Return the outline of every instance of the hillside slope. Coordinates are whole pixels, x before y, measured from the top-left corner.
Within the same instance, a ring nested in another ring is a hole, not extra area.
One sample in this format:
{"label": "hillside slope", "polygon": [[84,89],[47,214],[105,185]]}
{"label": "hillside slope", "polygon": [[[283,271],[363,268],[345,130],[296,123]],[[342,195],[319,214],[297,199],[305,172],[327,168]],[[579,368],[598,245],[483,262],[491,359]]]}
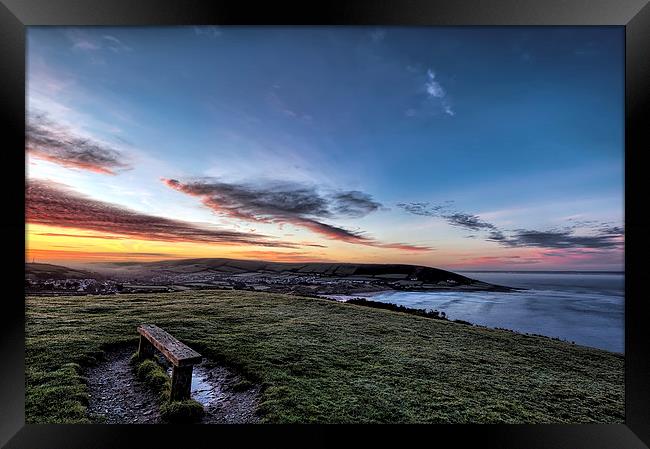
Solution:
{"label": "hillside slope", "polygon": [[398,281],[406,283],[412,282],[421,285],[432,285],[451,282],[454,286],[461,286],[483,289],[499,289],[505,291],[510,290],[506,287],[498,286],[478,281],[450,271],[425,266],[401,264],[317,263],[297,263],[244,260],[220,258],[170,260],[154,262],[125,262],[92,264],[92,269],[108,276],[126,278],[139,278],[143,280],[163,275],[171,277],[194,274],[216,275],[220,276],[252,273],[271,276],[276,275],[314,276],[345,280],[356,279],[362,281]]}
{"label": "hillside slope", "polygon": [[76,269],[58,265],[42,263],[25,263],[25,278],[28,279],[101,279],[103,276],[97,273],[85,270]]}
{"label": "hillside slope", "polygon": [[451,280],[464,284],[473,282],[470,278],[445,270],[417,265],[395,264],[366,264],[344,263],[301,263],[275,262],[217,258],[196,259],[169,260],[154,262],[125,262],[96,264],[97,269],[125,270],[125,272],[148,271],[152,272],[161,271],[185,273],[190,272],[209,271],[233,273],[242,272],[260,272],[279,273],[314,274],[339,277],[358,276],[391,276],[396,279],[407,278],[429,282]]}
{"label": "hillside slope", "polygon": [[624,358],[620,355],[543,338],[459,324],[337,302],[277,294],[235,291],[190,291],[177,293],[45,298],[29,297],[26,304],[26,422],[86,422],[83,371],[70,362],[85,364],[100,356],[104,344],[136,340],[136,326],[144,322],[159,325],[209,358],[235,368],[249,380],[264,387],[259,412],[265,422],[546,423],[624,423]]}

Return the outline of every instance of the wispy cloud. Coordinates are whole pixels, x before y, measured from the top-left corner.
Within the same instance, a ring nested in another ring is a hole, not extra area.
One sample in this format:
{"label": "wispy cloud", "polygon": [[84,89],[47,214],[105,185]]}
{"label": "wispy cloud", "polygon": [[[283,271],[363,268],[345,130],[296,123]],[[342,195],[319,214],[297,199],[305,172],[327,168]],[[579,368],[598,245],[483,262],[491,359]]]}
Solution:
{"label": "wispy cloud", "polygon": [[623,235],[622,231],[615,233],[604,233],[600,232],[593,235],[575,235],[574,231],[570,230],[562,231],[544,231],[520,229],[516,231],[509,237],[498,240],[502,245],[516,247],[531,247],[557,249],[573,249],[577,248],[598,249],[609,249],[622,248],[623,243],[622,239]]}
{"label": "wispy cloud", "polygon": [[289,106],[287,101],[280,93],[281,87],[276,84],[267,96],[267,100],[271,107],[287,116],[301,121],[307,123],[311,123],[313,119],[312,115],[298,110],[298,108]]}
{"label": "wispy cloud", "polygon": [[431,96],[437,98],[442,98],[446,95],[445,91],[438,81],[434,78],[436,77],[435,73],[430,68],[427,72],[427,76],[428,80],[425,84],[426,92]]}
{"label": "wispy cloud", "polygon": [[[453,210],[450,202],[443,204],[433,204],[426,202],[412,202],[410,203],[398,203],[397,206],[409,213],[416,215],[442,218],[451,225],[474,231],[486,231],[485,240],[495,242],[507,247],[519,247],[557,249],[615,249],[622,248],[624,232],[622,227],[594,221],[582,221],[559,230],[540,230],[518,229],[508,231],[500,229],[494,224],[484,220],[476,215]],[[586,235],[575,234],[576,229],[588,227],[591,232]]]}
{"label": "wispy cloud", "polygon": [[411,251],[427,251],[429,248],[399,243],[382,243],[366,235],[360,231],[351,230],[324,222],[323,220],[342,217],[360,218],[379,209],[382,205],[366,193],[358,191],[346,191],[324,194],[317,190],[314,186],[292,182],[268,182],[261,184],[242,184],[228,183],[213,179],[206,179],[184,182],[173,179],[162,179],[164,183],[171,188],[189,195],[200,198],[203,204],[216,213],[245,221],[282,224],[290,224],[307,229],[329,239],[370,246]]}
{"label": "wispy cloud", "polygon": [[82,50],[87,51],[95,51],[100,49],[101,47],[97,44],[88,40],[84,39],[76,39],[73,44],[73,48]]}
{"label": "wispy cloud", "polygon": [[203,226],[193,223],[140,213],[117,205],[96,200],[80,194],[61,184],[40,180],[30,180],[27,185],[26,198],[26,223],[37,224],[85,230],[152,241],[207,243],[226,245],[251,245],[294,248],[298,245],[278,241],[263,235],[233,231],[212,227]]}
{"label": "wispy cloud", "polygon": [[426,216],[430,216],[432,217],[441,215],[441,213],[447,206],[442,205],[438,205],[432,204],[428,202],[409,202],[407,203],[398,203],[397,206],[410,213],[415,215]]}
{"label": "wispy cloud", "polygon": [[483,220],[482,220],[476,215],[459,212],[457,212],[444,216],[450,224],[474,231],[485,230],[493,230],[497,228],[494,225]]}
{"label": "wispy cloud", "polygon": [[427,78],[424,85],[426,91],[429,96],[435,99],[439,99],[444,112],[451,116],[456,115],[446,97],[447,93],[443,87],[440,83],[436,78],[436,73],[432,69],[428,69],[426,75]]}
{"label": "wispy cloud", "polygon": [[102,50],[109,50],[115,53],[131,52],[133,49],[118,38],[112,35],[104,35],[100,36],[92,35],[79,29],[72,29],[65,34],[72,43],[72,49],[87,52],[98,52]]}
{"label": "wispy cloud", "polygon": [[114,36],[110,35],[104,35],[102,37],[104,41],[103,43],[105,47],[116,53],[127,52],[134,51],[131,47],[123,43],[121,40]]}
{"label": "wispy cloud", "polygon": [[451,116],[455,116],[455,113],[449,104],[443,104],[443,109],[445,113]]}
{"label": "wispy cloud", "polygon": [[314,247],[321,248],[325,248],[328,246],[324,245],[310,242],[300,242],[301,246]]}
{"label": "wispy cloud", "polygon": [[332,210],[339,215],[355,218],[361,218],[381,208],[382,204],[374,200],[369,194],[358,191],[345,191],[343,192],[334,193],[331,197]]}
{"label": "wispy cloud", "polygon": [[427,202],[412,202],[408,203],[398,203],[397,206],[411,214],[423,216],[438,217],[444,218],[449,224],[474,231],[483,230],[493,230],[497,228],[494,225],[483,220],[475,215],[451,210],[451,206],[453,202],[447,202],[443,204],[434,205]]}
{"label": "wispy cloud", "polygon": [[73,132],[69,129],[52,121],[44,113],[35,113],[28,116],[26,128],[26,148],[29,154],[34,157],[49,161],[70,168],[80,169],[98,173],[114,175],[118,172],[131,168],[127,158],[119,151],[106,144],[90,138],[81,136]]}

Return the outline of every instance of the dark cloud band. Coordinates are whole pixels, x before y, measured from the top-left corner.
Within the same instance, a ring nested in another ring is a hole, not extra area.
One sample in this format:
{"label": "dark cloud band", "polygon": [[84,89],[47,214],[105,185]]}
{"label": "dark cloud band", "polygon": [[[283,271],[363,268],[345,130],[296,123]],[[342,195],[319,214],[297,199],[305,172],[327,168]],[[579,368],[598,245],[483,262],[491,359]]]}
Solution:
{"label": "dark cloud band", "polygon": [[80,169],[98,173],[114,175],[119,171],[129,169],[130,165],[126,162],[122,153],[102,143],[76,135],[69,130],[51,121],[44,114],[35,114],[29,116],[26,128],[26,148],[29,154],[34,157],[49,161],[66,167]]}
{"label": "dark cloud band", "polygon": [[26,219],[28,223],[87,230],[145,240],[174,242],[215,243],[226,245],[252,245],[295,248],[297,245],[275,241],[267,236],[205,227],[192,223],[145,214],[83,196],[59,184],[38,180],[30,180],[27,185],[26,198]]}
{"label": "dark cloud band", "polygon": [[475,215],[450,210],[452,201],[441,205],[435,205],[425,202],[412,202],[410,203],[398,203],[397,206],[410,213],[415,215],[435,217],[439,217],[443,218],[451,225],[474,231],[487,230],[496,230],[496,227],[492,224],[484,221]]}
{"label": "dark cloud band", "polygon": [[[400,203],[396,205],[409,213],[417,215],[442,218],[452,225],[474,231],[487,231],[486,240],[496,242],[507,247],[519,247],[557,249],[611,249],[622,248],[624,231],[622,227],[593,222],[582,222],[566,229],[545,231],[520,229],[505,232],[493,224],[482,220],[476,215],[451,210],[449,203],[442,205],[437,205],[426,202],[413,202],[409,203]],[[592,228],[592,235],[574,235],[574,229],[581,226]]]}
{"label": "dark cloud band", "polygon": [[247,221],[270,223],[290,224],[307,229],[329,239],[377,247],[399,249],[409,251],[427,251],[431,248],[398,243],[394,244],[380,242],[359,232],[326,223],[322,220],[338,217],[360,218],[381,208],[381,204],[373,200],[371,196],[359,191],[347,191],[330,194],[322,194],[315,187],[296,183],[282,182],[273,182],[260,185],[227,183],[212,179],[184,182],[173,179],[161,179],[167,186],[183,193],[200,198],[204,205],[217,213]]}
{"label": "dark cloud band", "polygon": [[525,230],[516,230],[511,237],[505,237],[498,241],[505,246],[516,247],[531,247],[553,249],[573,249],[577,248],[594,249],[608,249],[621,248],[623,244],[622,237],[622,233],[609,233],[605,234],[601,233],[586,236],[582,235],[574,235],[572,231],[547,231]]}

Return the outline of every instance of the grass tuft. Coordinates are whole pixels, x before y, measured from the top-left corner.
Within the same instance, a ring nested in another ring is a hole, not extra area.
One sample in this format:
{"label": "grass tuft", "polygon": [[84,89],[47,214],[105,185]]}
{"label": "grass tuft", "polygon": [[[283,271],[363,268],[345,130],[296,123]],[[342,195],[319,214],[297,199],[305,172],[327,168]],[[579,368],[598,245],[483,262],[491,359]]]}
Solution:
{"label": "grass tuft", "polygon": [[200,421],[204,414],[203,406],[195,400],[189,399],[190,400],[167,402],[163,404],[160,409],[161,415],[163,419],[171,423],[195,423]]}
{"label": "grass tuft", "polygon": [[158,394],[161,402],[168,401],[171,389],[171,380],[161,366],[152,359],[147,359],[136,365],[135,369],[136,377],[154,391]]}

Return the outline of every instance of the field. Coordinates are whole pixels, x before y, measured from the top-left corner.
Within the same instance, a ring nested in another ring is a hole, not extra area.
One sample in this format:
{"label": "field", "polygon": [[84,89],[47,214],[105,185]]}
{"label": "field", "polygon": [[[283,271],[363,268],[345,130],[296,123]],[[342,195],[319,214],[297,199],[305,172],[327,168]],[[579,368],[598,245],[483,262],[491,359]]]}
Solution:
{"label": "field", "polygon": [[275,294],[237,291],[188,291],[184,292],[103,296],[33,297],[26,298],[26,422],[31,423],[68,423],[91,422],[86,412],[87,390],[83,376],[85,367],[101,357],[104,349],[112,344],[137,340],[136,325],[143,323],[157,324],[209,358],[235,368],[244,378],[263,387],[259,414],[264,422],[279,423],[303,422],[512,423],[622,423],[624,419],[624,358],[620,355],[546,339],[331,301]]}

